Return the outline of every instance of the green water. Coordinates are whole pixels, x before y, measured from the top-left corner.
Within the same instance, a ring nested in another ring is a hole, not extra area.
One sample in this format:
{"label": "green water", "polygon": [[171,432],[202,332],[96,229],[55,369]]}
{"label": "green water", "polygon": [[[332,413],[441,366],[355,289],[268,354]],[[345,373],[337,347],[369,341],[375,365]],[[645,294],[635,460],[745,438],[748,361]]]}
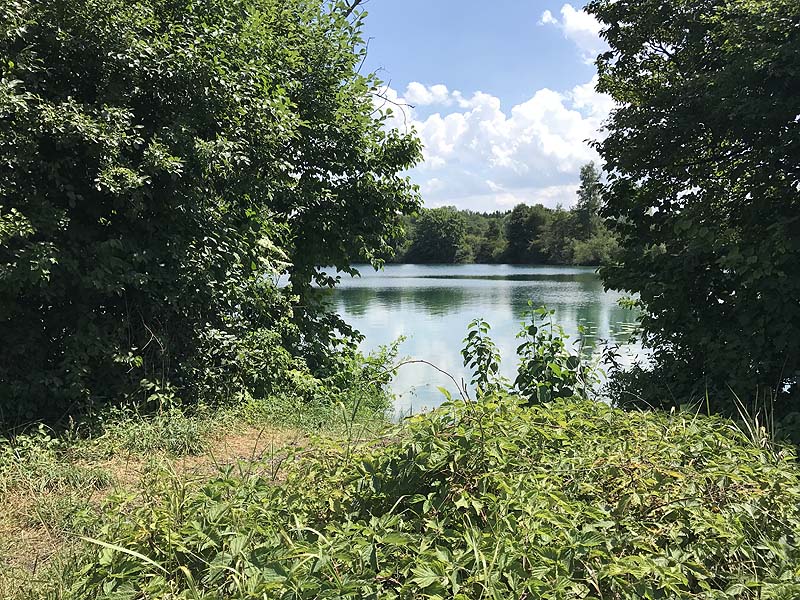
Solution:
{"label": "green water", "polygon": [[[460,379],[469,380],[469,373],[463,368],[460,352],[469,322],[480,316],[492,325],[491,335],[504,356],[503,373],[512,378],[516,367],[515,349],[519,343],[515,337],[530,299],[536,306],[545,305],[556,311],[555,317],[571,337],[569,341],[576,343],[578,326],[583,324],[589,332],[584,345],[590,350],[599,348],[603,339],[623,344],[629,360],[638,353],[638,348],[626,344],[635,321],[635,313],[618,305],[619,293],[604,291],[600,280],[592,268],[494,265],[390,265],[378,273],[369,267],[361,267],[361,278],[344,276],[332,299],[336,311],[349,323],[366,336],[362,348],[368,351],[404,336],[408,339],[401,345],[401,356],[428,360]],[[437,386],[443,386],[454,391],[455,386],[447,377],[424,365],[416,364],[402,367],[394,383],[397,410],[402,413],[415,412],[440,404],[444,399]]]}

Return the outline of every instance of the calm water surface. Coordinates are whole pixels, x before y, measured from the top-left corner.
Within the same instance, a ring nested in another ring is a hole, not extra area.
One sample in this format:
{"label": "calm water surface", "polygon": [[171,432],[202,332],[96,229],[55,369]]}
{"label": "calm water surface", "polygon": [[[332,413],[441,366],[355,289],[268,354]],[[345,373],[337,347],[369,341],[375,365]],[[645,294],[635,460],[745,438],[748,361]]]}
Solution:
{"label": "calm water surface", "polygon": [[[631,310],[621,308],[617,302],[622,295],[615,292],[605,292],[593,268],[495,265],[389,265],[377,273],[369,266],[360,266],[361,278],[344,277],[332,296],[333,307],[347,322],[366,336],[361,349],[369,351],[391,342],[403,335],[406,339],[400,347],[401,356],[428,360],[460,379],[469,380],[469,374],[463,366],[460,352],[469,322],[480,316],[492,326],[491,335],[503,355],[503,375],[512,378],[516,369],[516,337],[530,300],[535,306],[544,305],[556,311],[555,318],[570,336],[570,343],[577,343],[577,328],[583,324],[589,331],[585,347],[595,350],[603,339],[626,344],[636,316]],[[449,379],[424,364],[402,366],[394,383],[394,391],[397,396],[396,409],[401,415],[441,404],[443,397],[437,386],[455,390]],[[628,360],[637,354],[638,348],[626,345]]]}

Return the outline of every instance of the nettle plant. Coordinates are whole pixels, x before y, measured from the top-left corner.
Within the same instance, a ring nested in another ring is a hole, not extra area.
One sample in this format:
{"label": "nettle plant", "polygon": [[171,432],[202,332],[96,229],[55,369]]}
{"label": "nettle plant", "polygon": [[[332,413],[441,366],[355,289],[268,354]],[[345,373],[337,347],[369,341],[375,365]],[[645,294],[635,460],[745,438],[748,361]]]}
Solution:
{"label": "nettle plant", "polygon": [[461,352],[466,366],[473,371],[471,382],[479,398],[502,392],[519,394],[530,404],[540,404],[556,398],[565,398],[575,396],[588,396],[600,381],[600,371],[596,364],[583,354],[585,329],[580,325],[576,352],[570,349],[567,342],[569,338],[562,327],[555,322],[553,316],[555,312],[544,307],[533,308],[531,302],[517,337],[522,342],[516,349],[519,362],[516,378],[511,382],[500,374],[501,354],[489,335],[491,326],[481,318],[472,321]]}

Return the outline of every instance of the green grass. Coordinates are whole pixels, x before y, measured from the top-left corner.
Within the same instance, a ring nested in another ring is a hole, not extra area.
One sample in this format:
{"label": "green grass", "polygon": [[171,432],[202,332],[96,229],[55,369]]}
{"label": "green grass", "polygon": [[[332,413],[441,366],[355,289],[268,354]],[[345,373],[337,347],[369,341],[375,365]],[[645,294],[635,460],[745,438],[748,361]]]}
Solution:
{"label": "green grass", "polygon": [[[62,594],[62,574],[69,571],[77,553],[85,552],[80,536],[98,535],[109,511],[119,511],[119,504],[107,505],[109,496],[125,497],[133,504],[151,501],[151,495],[166,468],[178,479],[204,478],[219,465],[232,463],[241,455],[255,454],[276,457],[284,445],[311,432],[335,436],[345,447],[359,437],[370,436],[387,424],[383,398],[360,398],[351,406],[323,399],[287,399],[251,400],[235,407],[181,409],[174,406],[149,415],[130,410],[113,409],[56,432],[43,424],[8,434],[0,440],[0,502],[5,508],[0,517],[0,600],[45,597],[49,594]],[[193,470],[203,474],[189,473],[183,463],[190,458]],[[227,441],[238,443],[241,448],[227,448]],[[277,476],[280,465],[276,463],[271,472]]]}
{"label": "green grass", "polygon": [[385,435],[359,445],[323,442],[282,460],[288,477],[279,483],[268,465],[249,462],[227,467],[211,479],[192,481],[168,471],[153,475],[144,503],[121,498],[76,562],[65,568],[54,598],[243,598],[557,598],[561,599],[760,598],[795,600],[800,596],[800,473],[792,450],[756,445],[729,420],[683,414],[626,413],[595,402],[564,400],[526,409],[505,397],[472,404],[452,403],[430,414],[414,417]]}

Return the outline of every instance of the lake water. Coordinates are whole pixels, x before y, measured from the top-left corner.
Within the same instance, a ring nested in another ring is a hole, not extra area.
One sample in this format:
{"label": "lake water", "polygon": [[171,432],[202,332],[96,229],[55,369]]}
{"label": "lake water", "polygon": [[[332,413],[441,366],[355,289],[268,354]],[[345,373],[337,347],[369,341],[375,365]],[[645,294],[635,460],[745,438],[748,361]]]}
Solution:
{"label": "lake water", "polygon": [[[389,265],[377,273],[369,266],[360,266],[361,278],[344,277],[332,296],[333,307],[348,323],[366,336],[361,349],[368,351],[389,343],[401,336],[407,338],[400,347],[400,356],[430,361],[459,379],[469,380],[470,374],[463,366],[460,352],[469,322],[480,316],[492,326],[491,336],[503,355],[502,373],[511,379],[516,371],[515,349],[519,343],[515,336],[519,330],[529,301],[555,310],[555,318],[570,336],[569,343],[577,343],[578,326],[583,325],[589,330],[584,345],[590,351],[598,348],[603,339],[622,344],[629,361],[638,353],[639,348],[627,344],[636,316],[634,312],[619,306],[620,293],[604,291],[600,280],[593,268],[498,265]],[[400,415],[439,405],[444,399],[437,386],[443,386],[455,393],[455,385],[445,376],[423,364],[402,366],[395,380],[396,408]]]}

